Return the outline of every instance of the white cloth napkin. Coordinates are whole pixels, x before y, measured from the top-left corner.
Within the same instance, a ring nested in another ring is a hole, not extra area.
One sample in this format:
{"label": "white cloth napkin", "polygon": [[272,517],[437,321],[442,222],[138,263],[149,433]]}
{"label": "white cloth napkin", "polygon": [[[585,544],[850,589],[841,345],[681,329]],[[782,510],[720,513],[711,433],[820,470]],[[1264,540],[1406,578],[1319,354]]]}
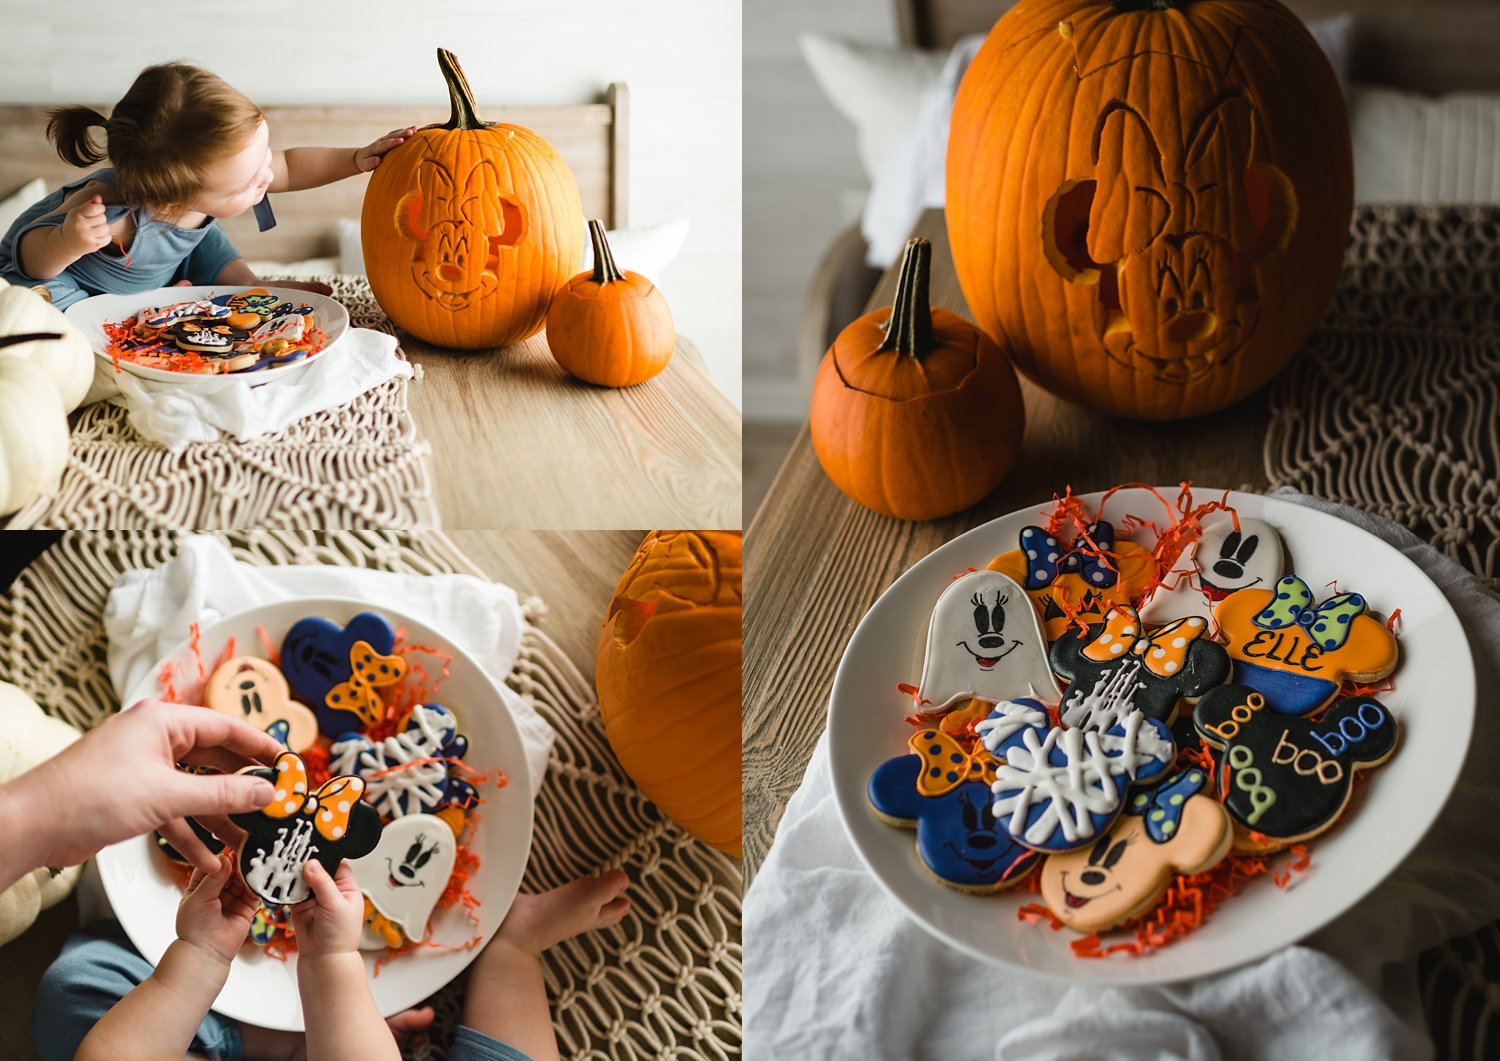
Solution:
{"label": "white cloth napkin", "polygon": [[[177,557],[158,568],[123,572],[109,593],[104,616],[108,672],[119,697],[124,698],[155,664],[186,637],[191,622],[207,625],[225,616],[265,603],[299,597],[322,596],[367,600],[373,609],[387,604],[445,633],[501,686],[517,661],[524,623],[516,593],[510,587],[466,575],[448,574],[421,576],[339,566],[257,566],[235,561],[223,543],[206,535],[183,539]],[[535,796],[542,784],[555,734],[549,724],[519,695],[507,695],[507,702],[521,734]]]}
{"label": "white cloth napkin", "polygon": [[338,340],[306,362],[271,374],[253,373],[200,377],[169,383],[143,379],[130,373],[96,365],[94,381],[84,403],[107,399],[128,409],[130,424],[143,436],[175,452],[194,442],[218,442],[222,430],[241,442],[280,429],[305,416],[340,405],[392,378],[413,376],[413,365],[396,355],[397,341],[393,336],[375,330],[350,327]]}
{"label": "white cloth napkin", "polygon": [[1471,640],[1479,690],[1473,742],[1451,799],[1427,836],[1404,863],[1362,902],[1310,939],[1229,973],[1166,987],[1120,988],[1059,984],[974,960],[946,946],[909,919],[868,873],[847,840],[831,790],[826,732],[784,814],[773,846],[744,900],[746,1058],[788,1057],[1038,1061],[1101,1059],[1212,1061],[1223,1059],[1425,1058],[1432,1054],[1418,995],[1415,957],[1423,950],[1500,918],[1500,772],[1492,767],[1500,748],[1500,718],[1493,690],[1500,679],[1500,602],[1461,567],[1391,522],[1287,490],[1274,496],[1334,514],[1383,538],[1421,567],[1450,600]]}

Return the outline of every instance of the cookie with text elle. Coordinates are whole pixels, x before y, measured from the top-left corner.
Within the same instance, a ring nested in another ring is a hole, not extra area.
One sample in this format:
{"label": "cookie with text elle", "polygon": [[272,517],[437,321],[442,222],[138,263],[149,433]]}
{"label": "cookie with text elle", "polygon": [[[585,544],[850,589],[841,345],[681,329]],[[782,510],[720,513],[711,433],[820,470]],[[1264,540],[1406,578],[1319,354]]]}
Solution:
{"label": "cookie with text elle", "polygon": [[1214,607],[1232,593],[1255,587],[1272,587],[1286,571],[1285,549],[1279,534],[1273,526],[1262,520],[1239,516],[1238,525],[1228,512],[1205,520],[1201,537],[1184,551],[1184,558],[1174,565],[1174,570],[1187,569],[1187,573],[1169,587],[1163,583],[1140,607],[1141,618],[1149,624],[1160,625],[1179,617],[1194,615],[1207,619],[1212,617]]}
{"label": "cookie with text elle", "polygon": [[1349,802],[1356,773],[1382,765],[1397,749],[1399,725],[1391,711],[1371,696],[1357,696],[1336,700],[1317,720],[1276,712],[1261,693],[1245,685],[1228,685],[1206,694],[1195,707],[1193,722],[1200,739],[1220,751],[1219,795],[1237,824],[1236,851],[1268,852],[1314,837],[1333,825]]}
{"label": "cookie with text elle", "polygon": [[1245,589],[1231,595],[1215,607],[1215,618],[1233,664],[1233,682],[1252,687],[1264,695],[1272,712],[1299,715],[1312,713],[1332,701],[1345,681],[1374,682],[1386,677],[1397,667],[1397,641],[1386,625],[1368,614],[1366,600],[1356,592],[1336,593],[1315,604],[1311,588],[1295,574],[1280,578],[1274,587]]}
{"label": "cookie with text elle", "polygon": [[1066,547],[1044,528],[1030,525],[1021,530],[1018,549],[996,556],[988,566],[1020,583],[1036,605],[1048,640],[1055,640],[1069,628],[1074,617],[1090,622],[1099,621],[1112,605],[1130,605],[1150,588],[1155,565],[1150,551],[1133,541],[1117,540],[1112,523],[1101,520],[1090,525]]}
{"label": "cookie with text elle", "polygon": [[915,694],[917,711],[936,715],[971,699],[992,703],[1033,695],[1055,704],[1062,696],[1048,663],[1047,643],[1031,600],[1017,581],[997,571],[977,570],[958,577],[940,594],[930,618],[921,682]]}

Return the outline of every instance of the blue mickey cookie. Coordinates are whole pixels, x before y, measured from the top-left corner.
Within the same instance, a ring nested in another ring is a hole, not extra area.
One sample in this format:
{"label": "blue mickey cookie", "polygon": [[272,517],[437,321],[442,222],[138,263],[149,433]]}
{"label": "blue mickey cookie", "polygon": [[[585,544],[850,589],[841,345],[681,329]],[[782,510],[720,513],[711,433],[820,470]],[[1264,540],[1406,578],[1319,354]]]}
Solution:
{"label": "blue mickey cookie", "polygon": [[[316,711],[320,731],[331,739],[373,723],[380,715],[370,716],[380,705],[373,689],[398,681],[405,664],[392,654],[395,634],[390,624],[376,613],[364,612],[353,617],[345,627],[322,617],[309,617],[296,622],[286,634],[281,645],[280,668],[297,700]],[[361,645],[367,646],[370,651],[355,651]]]}
{"label": "blue mickey cookie", "polygon": [[335,771],[357,775],[367,781],[366,798],[382,815],[394,819],[407,814],[428,813],[454,803],[466,809],[477,802],[477,794],[468,783],[448,777],[452,762],[463,758],[468,749],[468,739],[457,731],[457,720],[448,709],[438,704],[423,704],[412,709],[401,731],[376,743],[359,732],[346,732],[330,748],[330,765]]}

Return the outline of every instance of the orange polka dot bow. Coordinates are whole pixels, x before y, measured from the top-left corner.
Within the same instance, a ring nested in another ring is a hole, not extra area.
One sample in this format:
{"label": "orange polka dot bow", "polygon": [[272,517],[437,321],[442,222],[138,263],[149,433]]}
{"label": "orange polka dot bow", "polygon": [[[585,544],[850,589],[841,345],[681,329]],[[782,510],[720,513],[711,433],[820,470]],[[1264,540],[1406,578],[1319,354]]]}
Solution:
{"label": "orange polka dot bow", "polygon": [[270,818],[289,818],[299,816],[312,816],[317,831],[331,841],[340,840],[347,832],[351,810],[362,798],[366,782],[358,776],[344,775],[332,778],[310,794],[307,770],[300,756],[291,752],[282,752],[274,762],[275,786],[273,801],[262,812]]}
{"label": "orange polka dot bow", "polygon": [[1179,619],[1147,636],[1140,633],[1143,627],[1135,608],[1121,605],[1111,609],[1105,617],[1104,628],[1082,651],[1084,657],[1097,662],[1104,662],[1130,654],[1141,657],[1147,669],[1161,677],[1170,677],[1180,671],[1191,645],[1206,630],[1206,619],[1196,616]]}
{"label": "orange polka dot bow", "polygon": [[982,781],[989,785],[994,782],[998,762],[981,742],[976,742],[972,751],[966,754],[956,739],[941,730],[923,729],[912,735],[908,742],[910,748],[923,759],[923,766],[917,780],[917,791],[924,796],[941,796],[966,781]]}
{"label": "orange polka dot bow", "polygon": [[330,708],[355,712],[368,726],[380,721],[384,714],[384,707],[374,689],[396,684],[404,675],[405,661],[397,655],[381,655],[368,641],[358,640],[350,649],[351,676],[349,681],[337,684],[326,696],[325,702]]}

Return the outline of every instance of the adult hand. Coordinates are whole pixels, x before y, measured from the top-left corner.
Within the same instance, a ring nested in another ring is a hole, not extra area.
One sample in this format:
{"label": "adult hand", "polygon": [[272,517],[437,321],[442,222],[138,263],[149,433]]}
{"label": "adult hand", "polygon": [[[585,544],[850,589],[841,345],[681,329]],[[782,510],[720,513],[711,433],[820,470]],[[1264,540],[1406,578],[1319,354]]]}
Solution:
{"label": "adult hand", "polygon": [[[182,855],[207,874],[220,864],[186,824],[185,817],[195,817],[212,830],[230,814],[257,810],[270,802],[274,789],[268,780],[233,774],[246,765],[271,763],[283,748],[275,739],[240,720],[203,708],[149,700],[112,716],[63,751],[0,789],[0,888],[7,887],[25,872],[41,867],[79,864],[105,846],[158,828]],[[176,769],[178,763],[216,768],[221,774],[195,774]]]}

